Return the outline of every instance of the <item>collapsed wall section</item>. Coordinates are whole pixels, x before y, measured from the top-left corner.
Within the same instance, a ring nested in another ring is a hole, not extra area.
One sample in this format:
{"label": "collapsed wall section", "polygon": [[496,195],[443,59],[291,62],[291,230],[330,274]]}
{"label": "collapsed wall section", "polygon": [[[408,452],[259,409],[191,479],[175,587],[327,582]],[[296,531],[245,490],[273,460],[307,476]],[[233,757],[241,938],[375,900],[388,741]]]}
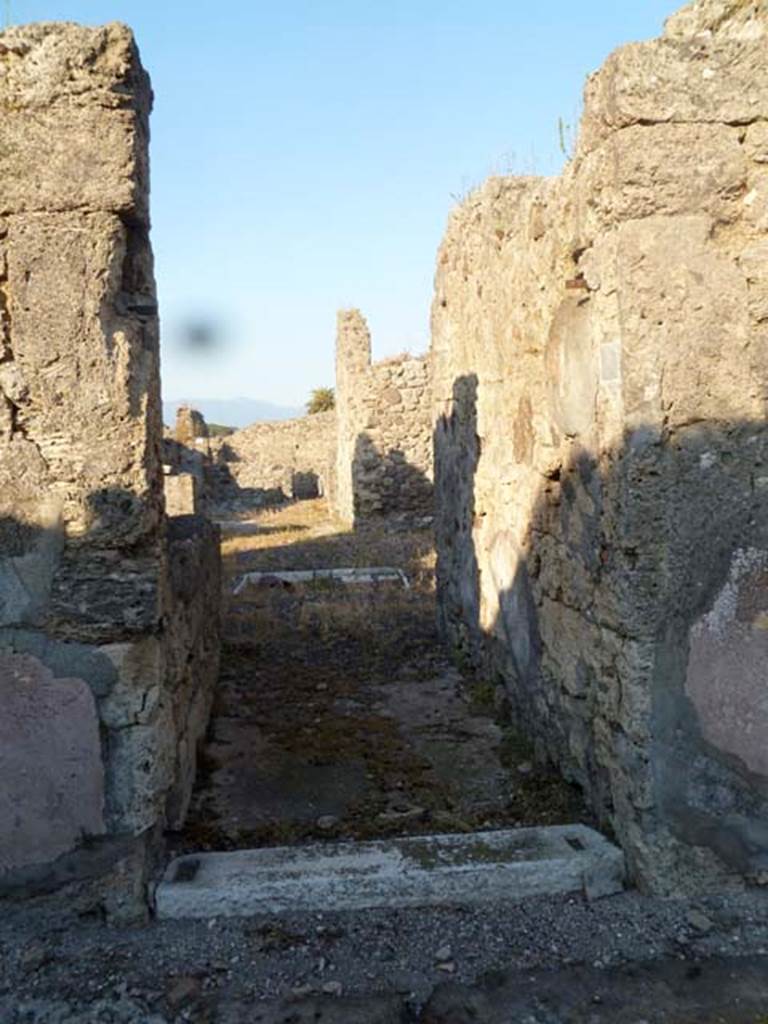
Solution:
{"label": "collapsed wall section", "polygon": [[545,757],[583,786],[604,824],[614,827],[640,884],[659,892],[691,891],[741,880],[768,881],[768,705],[765,668],[768,649],[768,432],[766,425],[768,326],[768,16],[760,4],[700,0],[669,21],[662,39],[621,48],[587,84],[579,148],[560,179],[491,179],[453,214],[440,251],[433,308],[433,369],[439,606],[442,622],[455,644],[505,684],[513,712]]}
{"label": "collapsed wall section", "polygon": [[304,499],[333,494],[335,466],[336,416],[333,410],[290,420],[257,422],[226,437],[211,438],[209,442],[212,462],[213,498],[221,504],[240,500],[249,505],[279,502],[287,498]]}
{"label": "collapsed wall section", "polygon": [[401,357],[372,364],[370,333],[364,317],[357,309],[338,313],[336,351],[336,409],[337,421],[335,505],[341,517],[350,523],[373,516],[397,513],[409,516],[431,516],[433,509],[432,469],[432,396],[429,358]]}
{"label": "collapsed wall section", "polygon": [[[0,33],[0,692],[11,711],[13,727],[0,746],[0,817],[11,826],[0,829],[0,888],[43,872],[82,847],[90,852],[109,837],[141,841],[160,826],[179,824],[188,798],[197,740],[204,726],[218,657],[216,539],[212,528],[199,520],[167,532],[163,506],[157,304],[149,239],[147,150],[151,89],[129,30],[117,24],[91,30],[70,24],[39,24]],[[78,874],[70,859],[66,871]]]}

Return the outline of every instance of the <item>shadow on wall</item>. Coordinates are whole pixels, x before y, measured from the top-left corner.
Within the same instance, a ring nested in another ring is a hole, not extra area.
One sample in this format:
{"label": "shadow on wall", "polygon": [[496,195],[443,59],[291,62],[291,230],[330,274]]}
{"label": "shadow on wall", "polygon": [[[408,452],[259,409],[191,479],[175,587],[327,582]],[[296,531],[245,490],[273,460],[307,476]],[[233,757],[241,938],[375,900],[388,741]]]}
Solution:
{"label": "shadow on wall", "polygon": [[101,487],[84,498],[83,532],[65,541],[60,522],[50,528],[26,524],[10,516],[0,516],[0,695],[5,713],[0,718],[0,820],[10,824],[0,831],[0,891],[40,887],[40,891],[77,878],[95,877],[163,823],[176,824],[184,817],[194,775],[197,744],[206,728],[218,666],[220,573],[218,531],[201,516],[184,516],[159,523],[159,498],[154,506],[125,489]]}
{"label": "shadow on wall", "polygon": [[217,451],[210,467],[210,492],[215,503],[233,503],[246,508],[278,506],[292,500],[305,500],[322,496],[323,490],[322,483],[318,474],[314,472],[292,472],[288,495],[284,486],[266,487],[242,486],[229,464],[243,462],[242,458],[238,452],[225,442]]}
{"label": "shadow on wall", "polygon": [[434,491],[432,482],[422,470],[408,462],[404,453],[399,449],[390,449],[385,453],[380,452],[368,434],[360,433],[356,440],[352,466],[352,487],[355,521],[374,515],[401,514],[408,516],[432,516],[434,509]]}
{"label": "shadow on wall", "polygon": [[435,539],[438,556],[436,570],[438,598],[438,619],[441,630],[448,633],[460,656],[469,656],[477,649],[480,638],[479,575],[473,540],[473,527],[475,515],[474,481],[480,454],[480,442],[477,432],[477,393],[478,381],[476,375],[467,375],[454,380],[450,415],[438,418],[434,434],[435,482]]}
{"label": "shadow on wall", "polygon": [[320,478],[316,472],[312,471],[306,471],[304,472],[293,472],[292,476],[291,485],[292,497],[296,500],[303,500],[314,499],[322,496],[323,490]]}
{"label": "shadow on wall", "polygon": [[476,491],[481,444],[477,434],[477,377],[469,374],[454,381],[452,409],[437,422],[435,436],[439,608],[441,625],[457,648],[505,686],[517,725],[529,734],[541,759],[551,761],[583,788],[603,825],[616,830],[635,878],[643,887],[668,894],[723,883],[737,875],[763,882],[768,871],[768,541],[764,508],[768,438],[762,422],[708,422],[685,427],[665,437],[656,426],[640,426],[625,435],[621,445],[599,457],[574,443],[572,457],[540,482],[525,523],[508,508],[478,507]]}

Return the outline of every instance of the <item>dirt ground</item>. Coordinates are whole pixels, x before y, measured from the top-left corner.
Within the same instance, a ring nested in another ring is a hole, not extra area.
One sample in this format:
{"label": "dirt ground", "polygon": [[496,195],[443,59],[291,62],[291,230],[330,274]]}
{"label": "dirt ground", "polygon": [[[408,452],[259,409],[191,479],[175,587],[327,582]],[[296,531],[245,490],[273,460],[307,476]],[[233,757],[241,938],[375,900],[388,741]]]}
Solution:
{"label": "dirt ground", "polygon": [[118,929],[80,911],[72,897],[64,905],[52,899],[4,903],[0,917],[0,1021],[4,1024],[479,1024],[768,1024],[768,892],[685,901],[659,900],[628,892],[592,903],[579,896],[537,898],[479,908],[460,906],[205,920],[153,922],[140,928]]}
{"label": "dirt ground", "polygon": [[[460,832],[489,827],[590,821],[577,790],[533,764],[527,745],[498,714],[493,686],[456,669],[436,633],[433,542],[430,527],[414,528],[395,518],[353,531],[333,519],[322,499],[291,504],[222,522],[225,581],[225,634],[220,685],[188,826],[176,845],[182,849],[223,849],[292,843],[321,838],[371,838],[426,832]],[[403,570],[409,583],[346,584],[324,579],[303,583],[283,582],[271,575],[234,597],[233,588],[246,572],[383,566]]]}

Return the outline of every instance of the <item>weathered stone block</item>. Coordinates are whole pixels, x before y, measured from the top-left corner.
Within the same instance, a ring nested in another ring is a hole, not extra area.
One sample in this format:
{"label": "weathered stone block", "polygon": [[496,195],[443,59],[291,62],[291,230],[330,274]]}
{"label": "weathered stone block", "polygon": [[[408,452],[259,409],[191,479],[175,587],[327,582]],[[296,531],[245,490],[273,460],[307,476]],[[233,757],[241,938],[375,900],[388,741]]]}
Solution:
{"label": "weathered stone block", "polygon": [[199,495],[197,479],[194,475],[187,473],[182,473],[175,475],[167,475],[164,479],[166,513],[171,516],[194,514],[198,511],[199,501]]}
{"label": "weathered stone block", "polygon": [[0,214],[103,209],[104,195],[109,195],[109,207],[117,213],[134,213],[139,190],[136,180],[136,120],[131,111],[57,107],[50,110],[39,111],[32,118],[27,110],[5,111],[0,126],[0,174],[3,184]]}
{"label": "weathered stone block", "polygon": [[0,129],[0,213],[107,210],[147,220],[148,168],[146,153],[151,92],[129,29],[117,24],[91,29],[78,26],[48,24],[7,29],[0,41],[0,108],[4,109]]}

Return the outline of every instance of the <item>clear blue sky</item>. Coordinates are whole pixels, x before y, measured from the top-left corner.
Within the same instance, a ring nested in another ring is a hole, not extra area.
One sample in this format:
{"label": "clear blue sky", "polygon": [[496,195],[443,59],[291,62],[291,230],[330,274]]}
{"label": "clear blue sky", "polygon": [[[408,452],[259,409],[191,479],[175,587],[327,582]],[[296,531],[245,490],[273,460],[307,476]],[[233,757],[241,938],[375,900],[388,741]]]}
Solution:
{"label": "clear blue sky", "polygon": [[[14,22],[67,19],[92,24],[118,19],[133,26],[156,93],[152,146],[153,235],[162,318],[164,395],[168,398],[247,396],[300,406],[313,386],[333,383],[333,333],[336,307],[358,305],[370,319],[376,357],[406,349],[422,352],[428,345],[428,320],[436,249],[454,199],[490,173],[554,173],[560,166],[557,119],[576,120],[584,78],[620,43],[659,35],[663,19],[679,4],[672,0],[552,0],[539,4],[509,0],[385,0],[181,2],[177,0],[11,0]],[[192,354],[180,344],[184,324],[201,318],[217,323],[222,344],[210,355]]]}

